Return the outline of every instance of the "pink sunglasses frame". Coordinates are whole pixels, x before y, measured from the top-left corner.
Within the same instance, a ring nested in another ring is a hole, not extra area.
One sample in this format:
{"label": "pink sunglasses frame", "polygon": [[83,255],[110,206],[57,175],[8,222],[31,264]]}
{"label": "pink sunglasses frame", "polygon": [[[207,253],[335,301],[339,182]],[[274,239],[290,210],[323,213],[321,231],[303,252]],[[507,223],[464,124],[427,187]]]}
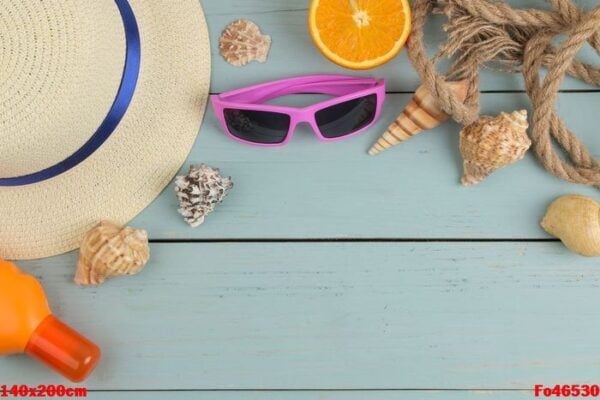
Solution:
{"label": "pink sunglasses frame", "polygon": [[[311,75],[279,80],[221,93],[210,97],[214,112],[223,130],[234,140],[247,144],[264,147],[273,147],[284,146],[290,142],[298,124],[305,122],[309,124],[318,138],[324,142],[332,142],[349,138],[366,131],[379,119],[386,94],[384,79],[367,78],[341,75]],[[290,119],[289,129],[284,140],[279,143],[256,143],[242,139],[232,134],[228,129],[224,113],[224,109],[235,109],[274,112],[288,115]],[[315,116],[316,112],[328,107],[375,93],[377,98],[375,118],[368,125],[350,134],[334,138],[327,138],[321,132],[316,122]],[[301,93],[312,93],[332,95],[336,97],[301,108],[261,104],[276,97]]]}

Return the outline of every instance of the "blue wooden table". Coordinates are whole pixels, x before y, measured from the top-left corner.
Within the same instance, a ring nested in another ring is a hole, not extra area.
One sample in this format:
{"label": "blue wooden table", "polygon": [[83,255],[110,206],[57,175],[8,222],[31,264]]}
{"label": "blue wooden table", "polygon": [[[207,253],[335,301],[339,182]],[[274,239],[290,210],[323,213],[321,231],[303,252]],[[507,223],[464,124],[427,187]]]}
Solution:
{"label": "blue wooden table", "polygon": [[[221,132],[210,108],[188,162],[215,165],[235,179],[235,190],[201,228],[191,230],[176,213],[177,202],[171,186],[131,224],[149,230],[152,240],[152,261],[140,276],[113,280],[98,288],[78,288],[72,282],[77,253],[20,264],[44,283],[56,314],[96,340],[103,347],[104,357],[94,376],[85,383],[94,399],[197,399],[224,400],[383,399],[531,399],[533,384],[600,383],[600,266],[598,260],[574,256],[538,225],[550,201],[569,192],[599,197],[596,190],[563,182],[546,173],[530,153],[524,161],[497,172],[479,187],[460,187],[461,164],[456,123],[445,124],[373,159],[365,152],[407,102],[419,82],[404,53],[385,67],[361,74],[387,78],[389,94],[382,119],[369,133],[343,142],[324,145],[302,126],[289,147],[273,149],[255,148],[234,142]],[[205,0],[203,4],[210,28],[213,52],[212,93],[271,79],[309,73],[347,73],[324,59],[313,46],[306,28],[307,0]],[[218,56],[217,41],[222,27],[240,17],[255,20],[274,40],[269,62],[235,69]],[[600,97],[597,89],[566,78],[557,108],[570,127],[600,156],[597,132]],[[529,107],[521,77],[486,73],[483,80],[483,112],[492,114]],[[19,356],[0,359],[0,384],[67,384],[27,358]],[[305,95],[290,100],[305,105],[317,97]],[[428,36],[434,44],[443,34],[433,30]],[[594,62],[592,50],[586,48],[581,56]],[[517,5],[540,5],[541,1],[520,0]],[[581,6],[595,5],[597,0],[578,1]]]}

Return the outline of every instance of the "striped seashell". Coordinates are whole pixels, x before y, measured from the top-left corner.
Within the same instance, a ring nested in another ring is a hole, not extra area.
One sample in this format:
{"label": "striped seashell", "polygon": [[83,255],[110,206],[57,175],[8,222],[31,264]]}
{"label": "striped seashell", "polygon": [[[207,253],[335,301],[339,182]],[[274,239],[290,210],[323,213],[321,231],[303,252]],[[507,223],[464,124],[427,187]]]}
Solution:
{"label": "striped seashell", "polygon": [[243,66],[255,60],[261,63],[266,62],[271,44],[271,37],[267,35],[262,34],[260,28],[253,21],[240,19],[235,21],[228,25],[222,33],[219,43],[220,55],[230,64],[239,67]]}
{"label": "striped seashell", "polygon": [[[394,122],[388,128],[369,151],[369,155],[375,155],[396,145],[427,129],[431,129],[439,125],[450,117],[441,109],[437,100],[424,84],[418,88],[410,102]],[[449,82],[455,93],[461,101],[465,100],[467,94],[468,84],[467,80],[457,82]]]}
{"label": "striped seashell", "polygon": [[103,283],[107,278],[115,276],[133,275],[139,273],[144,267],[149,259],[149,253],[148,236],[146,231],[125,227],[106,221],[102,221],[92,228],[84,237],[81,244],[78,266],[74,282],[79,285],[95,285]]}

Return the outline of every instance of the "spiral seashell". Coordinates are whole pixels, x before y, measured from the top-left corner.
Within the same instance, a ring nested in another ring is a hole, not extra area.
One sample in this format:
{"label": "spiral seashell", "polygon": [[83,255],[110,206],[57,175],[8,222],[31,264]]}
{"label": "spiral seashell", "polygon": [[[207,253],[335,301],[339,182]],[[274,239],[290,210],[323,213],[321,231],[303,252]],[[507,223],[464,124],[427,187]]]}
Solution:
{"label": "spiral seashell", "polygon": [[95,285],[103,283],[107,278],[115,276],[132,275],[139,273],[144,267],[149,259],[148,234],[143,230],[139,230],[128,227],[123,227],[107,221],[101,221],[84,236],[81,246],[78,264],[74,282],[79,285]]}
{"label": "spiral seashell", "polygon": [[228,25],[222,33],[219,44],[220,53],[227,62],[235,66],[243,66],[254,60],[262,63],[266,61],[271,44],[271,37],[267,35],[262,34],[259,27],[252,21],[239,19]]}
{"label": "spiral seashell", "polygon": [[225,198],[233,187],[233,182],[231,177],[226,177],[221,175],[221,171],[217,168],[213,168],[202,163],[200,166],[191,165],[188,174],[184,176],[177,176],[175,180],[175,191],[180,203],[179,213],[183,216],[186,222],[192,227],[197,227],[204,223],[205,219]]}
{"label": "spiral seashell", "polygon": [[[436,99],[431,93],[425,84],[418,88],[413,97],[406,107],[398,117],[371,148],[368,153],[370,155],[375,155],[400,143],[425,130],[434,128],[449,118],[449,115],[444,112]],[[457,82],[449,82],[452,89],[461,101],[465,100],[468,89],[468,81],[459,81]]]}
{"label": "spiral seashell", "polygon": [[531,141],[527,134],[528,125],[526,109],[509,113],[501,113],[498,117],[484,116],[460,131],[460,149],[464,162],[464,173],[461,184],[467,186],[479,183],[497,169],[508,165],[522,159],[531,145]]}
{"label": "spiral seashell", "polygon": [[567,248],[576,253],[585,256],[600,256],[600,204],[593,199],[584,196],[574,195],[566,195],[558,198],[550,205],[540,225],[550,234],[560,239]]}

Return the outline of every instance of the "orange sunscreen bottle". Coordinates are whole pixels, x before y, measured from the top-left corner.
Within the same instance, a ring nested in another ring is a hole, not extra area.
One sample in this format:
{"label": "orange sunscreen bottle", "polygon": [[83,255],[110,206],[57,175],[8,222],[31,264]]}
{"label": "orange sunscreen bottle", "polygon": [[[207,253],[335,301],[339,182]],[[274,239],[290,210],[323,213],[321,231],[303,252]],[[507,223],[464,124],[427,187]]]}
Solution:
{"label": "orange sunscreen bottle", "polygon": [[86,379],[96,366],[100,358],[100,349],[93,343],[52,315],[42,286],[34,277],[22,273],[14,264],[0,260],[0,355],[7,355],[21,353],[25,353],[72,381],[80,382]]}

